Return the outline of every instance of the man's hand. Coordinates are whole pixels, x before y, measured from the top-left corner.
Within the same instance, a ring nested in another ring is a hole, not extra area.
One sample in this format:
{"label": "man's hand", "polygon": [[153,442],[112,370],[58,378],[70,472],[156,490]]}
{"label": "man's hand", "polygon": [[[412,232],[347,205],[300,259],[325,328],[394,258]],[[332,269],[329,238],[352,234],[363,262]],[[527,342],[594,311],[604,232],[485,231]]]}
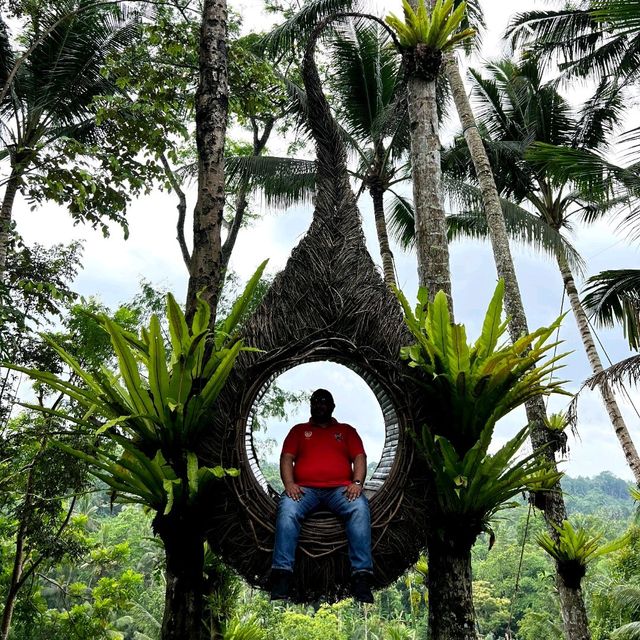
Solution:
{"label": "man's hand", "polygon": [[285,494],[289,497],[295,501],[300,501],[305,493],[302,487],[297,484],[292,482],[285,485]]}
{"label": "man's hand", "polygon": [[361,484],[352,483],[346,487],[344,493],[348,501],[352,501],[358,498],[362,492],[363,488]]}

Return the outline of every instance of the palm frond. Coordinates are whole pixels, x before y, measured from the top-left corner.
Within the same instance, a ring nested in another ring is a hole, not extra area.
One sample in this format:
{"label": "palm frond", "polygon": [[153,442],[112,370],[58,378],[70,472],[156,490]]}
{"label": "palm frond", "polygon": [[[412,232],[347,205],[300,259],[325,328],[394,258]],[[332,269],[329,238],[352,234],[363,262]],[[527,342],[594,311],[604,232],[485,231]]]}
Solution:
{"label": "palm frond", "polygon": [[[625,383],[637,384],[640,380],[640,356],[634,355],[610,366],[599,373],[594,375],[587,379],[579,391],[585,388],[594,389],[600,385],[606,383],[613,387],[622,388]],[[573,417],[573,413],[570,408],[568,415]]]}
{"label": "palm frond", "polygon": [[580,148],[594,149],[606,147],[615,126],[620,122],[624,109],[624,96],[622,87],[617,84],[611,84],[609,80],[602,80],[595,93],[581,108],[577,124],[572,136],[572,146]]}
{"label": "palm frond", "polygon": [[[484,16],[484,14],[480,0],[467,0],[466,12],[462,21],[459,27],[463,30],[470,28],[475,29],[476,33],[473,44],[478,48],[479,48],[482,42],[482,32],[486,27],[486,22]],[[462,0],[454,0],[454,7],[455,9]]]}
{"label": "palm frond", "polygon": [[246,181],[251,189],[260,191],[268,205],[280,208],[286,208],[295,204],[304,204],[309,203],[314,193],[316,175],[315,162],[287,157],[253,156],[226,157],[225,164],[228,180],[232,183],[242,180]]}
{"label": "palm frond", "polygon": [[637,78],[640,53],[640,31],[638,27],[638,0],[581,0],[578,4],[559,11],[536,11],[517,14],[511,22],[507,30],[507,35],[513,48],[522,47],[531,50],[546,63],[561,59],[559,66],[567,77],[594,77],[598,79],[617,78]]}
{"label": "palm frond", "polygon": [[395,240],[405,249],[413,249],[415,245],[415,216],[413,202],[409,199],[391,190],[390,191],[392,198],[387,208],[387,213],[389,221],[389,228]]}
{"label": "palm frond", "polygon": [[606,23],[622,33],[635,33],[640,31],[640,0],[593,0],[593,6],[591,14],[595,20]]}
{"label": "palm frond", "polygon": [[263,38],[262,45],[266,50],[272,53],[293,49],[297,43],[305,40],[317,24],[323,19],[335,13],[346,11],[358,12],[360,9],[357,0],[312,0],[302,6],[301,10],[281,25],[276,26],[272,31]]}
{"label": "palm frond", "polygon": [[584,307],[599,326],[611,327],[617,324],[621,324],[626,338],[631,349],[640,350],[640,270],[631,269],[603,271],[589,278],[586,283],[585,296],[582,301]]}
{"label": "palm frond", "polygon": [[628,623],[612,631],[610,636],[611,640],[640,640],[640,622],[634,621],[635,622]]}
{"label": "palm frond", "polygon": [[627,585],[619,586],[615,588],[613,593],[615,600],[619,605],[622,608],[631,612],[635,615],[640,614],[640,587],[629,584]]}
{"label": "palm frond", "polygon": [[514,50],[521,48],[532,50],[536,56],[544,62],[549,62],[557,56],[566,64],[593,52],[604,37],[603,30],[590,13],[588,0],[581,0],[578,5],[559,10],[540,10],[518,13],[512,18],[506,30],[505,35]]}
{"label": "palm frond", "polygon": [[[573,271],[580,274],[584,273],[585,267],[584,260],[570,242],[539,217],[514,203],[505,199],[501,199],[501,203],[507,231],[511,239],[535,250],[556,257],[559,253],[565,255]],[[489,236],[489,231],[482,207],[478,207],[447,216],[448,237],[452,240],[466,237],[470,238],[488,240]],[[469,186],[470,194],[475,196],[479,206],[481,195],[479,191]]]}
{"label": "palm frond", "polygon": [[640,165],[634,165],[627,167],[622,167],[606,160],[601,154],[595,151],[535,142],[527,152],[527,159],[537,165],[559,182],[571,182],[576,185],[577,189],[589,197],[592,202],[604,202],[609,198],[614,197],[637,196],[640,192]]}
{"label": "palm frond", "polygon": [[335,38],[331,45],[334,70],[330,79],[330,86],[336,96],[338,107],[338,118],[353,135],[360,138],[382,138],[386,131],[379,126],[394,119],[388,114],[383,115],[390,107],[399,105],[395,100],[399,79],[399,58],[394,49],[389,46],[388,33],[377,24],[356,28],[352,19],[347,24],[338,28],[339,37]]}

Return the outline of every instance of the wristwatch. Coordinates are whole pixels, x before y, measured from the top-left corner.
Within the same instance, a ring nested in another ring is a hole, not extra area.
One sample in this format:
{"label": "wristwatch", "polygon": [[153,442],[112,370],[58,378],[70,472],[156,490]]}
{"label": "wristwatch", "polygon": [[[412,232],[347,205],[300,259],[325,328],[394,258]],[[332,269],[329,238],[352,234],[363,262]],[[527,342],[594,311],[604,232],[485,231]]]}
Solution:
{"label": "wristwatch", "polygon": [[359,486],[363,485],[362,484],[362,482],[358,480],[354,480],[353,483],[354,484],[358,485]]}

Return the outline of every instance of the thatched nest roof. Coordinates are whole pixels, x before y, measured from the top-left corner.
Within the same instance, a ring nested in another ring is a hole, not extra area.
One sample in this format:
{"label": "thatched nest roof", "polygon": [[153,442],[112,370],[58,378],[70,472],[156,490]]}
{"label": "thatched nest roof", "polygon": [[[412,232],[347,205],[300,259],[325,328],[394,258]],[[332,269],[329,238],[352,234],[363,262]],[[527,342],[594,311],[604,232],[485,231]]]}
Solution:
{"label": "thatched nest roof", "polygon": [[[266,587],[270,568],[278,497],[265,484],[257,466],[247,425],[255,402],[269,382],[280,373],[301,363],[322,360],[334,361],[350,367],[368,382],[381,404],[385,418],[386,436],[382,459],[373,480],[365,486],[371,504],[375,579],[378,586],[391,583],[416,561],[425,541],[426,491],[407,430],[420,419],[420,395],[399,359],[399,349],[412,342],[395,296],[389,291],[366,249],[356,201],[349,184],[345,151],[321,90],[312,55],[306,55],[304,73],[309,105],[309,118],[318,149],[318,176],[313,223],[244,329],[245,343],[263,349],[263,353],[243,353],[224,390],[210,436],[204,446],[204,461],[241,468],[241,477],[225,481],[225,488],[212,498],[209,520],[211,546],[252,585]],[[346,538],[342,524],[332,514],[320,513],[311,516],[303,526],[296,562],[294,592],[298,600],[337,599],[348,593],[350,573]]]}

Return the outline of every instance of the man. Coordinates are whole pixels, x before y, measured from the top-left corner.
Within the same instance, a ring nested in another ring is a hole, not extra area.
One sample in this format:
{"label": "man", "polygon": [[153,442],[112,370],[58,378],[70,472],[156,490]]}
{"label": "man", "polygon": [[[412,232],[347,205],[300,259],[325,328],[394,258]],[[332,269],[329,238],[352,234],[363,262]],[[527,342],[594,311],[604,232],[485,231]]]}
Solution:
{"label": "man", "polygon": [[319,388],[311,395],[310,406],[311,416],[309,422],[294,426],[285,439],[280,460],[280,473],[285,487],[278,506],[275,540],[272,564],[272,599],[287,599],[293,570],[296,550],[302,522],[309,513],[319,507],[325,507],[343,519],[347,535],[352,573],[352,591],[354,598],[362,602],[374,602],[369,582],[372,574],[371,531],[369,503],[362,491],[366,473],[366,456],[361,439],[353,427],[338,422],[332,415],[335,406],[331,392]]}

